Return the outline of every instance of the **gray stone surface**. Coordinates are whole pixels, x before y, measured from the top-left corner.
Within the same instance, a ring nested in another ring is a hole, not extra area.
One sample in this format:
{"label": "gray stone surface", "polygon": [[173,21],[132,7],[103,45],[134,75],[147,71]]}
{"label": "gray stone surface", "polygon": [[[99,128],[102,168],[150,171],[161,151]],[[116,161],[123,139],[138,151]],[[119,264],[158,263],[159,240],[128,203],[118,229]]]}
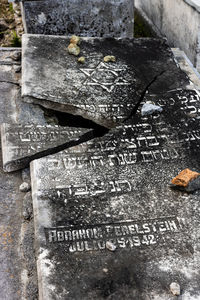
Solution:
{"label": "gray stone surface", "polygon": [[0,221],[0,266],[1,264],[0,273],[0,298],[2,299],[11,300],[9,299],[17,300],[21,299],[22,293],[22,287],[21,276],[23,267],[22,266],[22,260],[21,255],[19,249],[20,240],[21,222],[21,210],[22,206],[21,199],[21,194],[19,191],[19,186],[21,183],[20,173],[16,172],[13,174],[5,174],[2,169],[2,165],[1,152],[0,155]]}
{"label": "gray stone surface", "polygon": [[89,131],[88,129],[75,128],[71,127],[65,127],[48,125],[44,126],[40,125],[27,125],[7,124],[5,123],[1,125],[1,138],[3,158],[3,165],[4,171],[10,172],[24,168],[28,166],[31,160],[50,154],[57,152],[73,145],[74,146],[80,139],[85,133]]}
{"label": "gray stone surface", "polygon": [[194,67],[191,62],[188,58],[185,53],[178,48],[172,48],[172,51],[174,55],[178,66],[185,72],[186,72],[191,81],[191,83],[195,86],[200,90],[200,85],[199,87],[200,81],[200,75],[198,71]]}
{"label": "gray stone surface", "polygon": [[[73,56],[68,53],[67,48],[69,41],[67,37],[32,35],[23,35],[23,56],[22,93],[24,100],[42,105],[46,107],[71,113],[75,115],[80,115],[106,127],[112,127],[129,117],[132,111],[143,96],[144,93],[155,80],[160,86],[160,93],[182,86],[188,85],[189,81],[186,75],[176,66],[172,53],[162,40],[150,39],[105,39],[83,38],[81,44],[81,55],[87,59],[84,65],[77,62],[77,57]],[[115,63],[105,63],[103,59],[105,55],[113,55],[117,58]]]}
{"label": "gray stone surface", "polygon": [[134,0],[84,0],[84,2],[80,0],[70,0],[72,1],[64,0],[47,0],[45,1],[23,1],[23,10],[24,28],[27,33],[53,35],[63,35],[76,34],[82,36],[90,36],[97,37],[95,36],[116,37],[133,37],[134,11]]}
{"label": "gray stone surface", "polygon": [[[37,278],[35,270],[35,259],[33,241],[33,224],[28,221],[23,224],[22,213],[22,204],[24,195],[19,191],[19,187],[22,182],[20,172],[16,172],[12,174],[4,174],[2,166],[2,153],[0,153],[0,267],[0,299],[12,300],[27,299],[37,299]],[[42,109],[37,106],[30,105],[22,102],[20,92],[20,74],[15,72],[17,68],[21,66],[21,61],[13,59],[16,53],[21,52],[21,49],[13,48],[0,48],[0,123],[6,122],[11,123],[28,123],[45,124],[44,114]],[[29,233],[26,232],[28,227]]]}
{"label": "gray stone surface", "polygon": [[0,102],[0,123],[8,122],[9,123],[18,123],[25,124],[29,123],[38,124],[46,124],[43,110],[39,106],[25,103],[22,101],[21,94],[21,89],[20,85],[21,77],[21,73],[19,72],[16,73],[16,67],[20,67],[22,61],[18,60],[13,60],[17,53],[21,54],[21,49],[13,48],[0,48],[0,95],[1,93]]}
{"label": "gray stone surface", "polygon": [[[172,297],[169,286],[173,282],[178,282],[181,287],[181,300],[195,300],[200,298],[200,250],[199,191],[191,194],[171,189],[169,185],[171,179],[181,170],[188,168],[200,172],[200,129],[199,120],[200,114],[199,93],[194,90],[177,89],[161,94],[159,80],[151,86],[143,101],[153,100],[164,108],[162,113],[143,117],[139,112],[123,125],[119,126],[103,137],[80,145],[54,155],[33,161],[31,165],[32,190],[36,237],[39,286],[39,299],[142,299],[167,300]],[[114,252],[106,248],[106,242],[111,242],[117,247]]]}

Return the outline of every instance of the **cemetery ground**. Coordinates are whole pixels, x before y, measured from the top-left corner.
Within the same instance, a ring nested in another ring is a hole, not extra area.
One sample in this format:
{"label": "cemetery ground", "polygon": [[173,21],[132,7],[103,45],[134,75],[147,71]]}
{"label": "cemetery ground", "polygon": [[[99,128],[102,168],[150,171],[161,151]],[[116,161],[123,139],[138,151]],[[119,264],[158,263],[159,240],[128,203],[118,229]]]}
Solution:
{"label": "cemetery ground", "polygon": [[20,47],[21,45],[21,36],[23,29],[23,28],[20,9],[19,10],[19,5],[15,4],[15,8],[13,8],[13,4],[8,2],[7,0],[1,0],[0,5],[0,47]]}

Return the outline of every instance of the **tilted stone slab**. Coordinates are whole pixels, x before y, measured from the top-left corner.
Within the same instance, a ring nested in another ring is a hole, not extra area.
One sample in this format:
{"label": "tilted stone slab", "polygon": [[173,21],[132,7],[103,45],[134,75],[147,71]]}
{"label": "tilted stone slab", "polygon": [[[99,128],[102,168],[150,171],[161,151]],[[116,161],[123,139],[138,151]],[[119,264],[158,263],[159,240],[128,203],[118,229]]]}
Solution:
{"label": "tilted stone slab", "polygon": [[1,141],[2,145],[3,165],[4,171],[10,172],[27,167],[27,166],[31,160],[50,154],[60,151],[75,144],[85,133],[89,131],[88,129],[72,128],[66,128],[58,126],[54,126],[48,125],[44,126],[40,125],[21,125],[1,124]]}
{"label": "tilted stone slab", "polygon": [[133,37],[134,13],[134,0],[84,0],[84,2],[80,0],[47,0],[45,1],[23,1],[22,8],[25,32],[27,33],[51,35],[65,35],[74,34],[82,36],[101,37]]}
{"label": "tilted stone slab", "polygon": [[[199,273],[200,261],[199,226],[200,192],[189,194],[174,190],[169,186],[170,180],[185,168],[200,172],[200,127],[199,123],[200,111],[200,94],[194,90],[180,90],[165,93],[155,100],[164,108],[162,113],[144,117],[138,112],[133,119],[113,130],[103,137],[66,150],[55,155],[36,160],[31,163],[32,192],[33,198],[38,267],[39,299],[102,299],[106,297],[120,299],[148,299],[169,300],[172,296],[169,289],[171,282],[179,282],[181,289],[182,299],[196,299],[200,297]],[[111,242],[117,247],[113,253],[106,248],[106,242]],[[145,101],[154,96],[147,94]]]}
{"label": "tilted stone slab", "polygon": [[[190,84],[187,76],[177,66],[171,51],[162,40],[150,39],[105,39],[83,38],[81,44],[81,56],[84,56],[86,60],[85,64],[78,63],[77,57],[70,55],[67,50],[69,43],[69,39],[64,37],[33,35],[23,35],[23,59],[22,92],[25,101],[31,101],[46,107],[71,113],[76,115],[80,115],[106,127],[112,127],[126,119],[151,83],[156,80],[160,93],[172,89]],[[116,62],[105,63],[103,57],[107,55],[114,55],[116,58]]]}

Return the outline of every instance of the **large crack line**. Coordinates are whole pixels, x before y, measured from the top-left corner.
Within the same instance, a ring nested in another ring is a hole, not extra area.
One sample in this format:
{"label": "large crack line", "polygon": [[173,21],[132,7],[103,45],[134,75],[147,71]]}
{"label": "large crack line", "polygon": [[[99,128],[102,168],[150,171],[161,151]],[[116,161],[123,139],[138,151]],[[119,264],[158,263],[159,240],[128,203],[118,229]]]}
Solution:
{"label": "large crack line", "polygon": [[12,84],[17,86],[21,86],[20,85],[19,83],[10,81],[0,80],[0,83],[5,83]]}
{"label": "large crack line", "polygon": [[151,81],[145,88],[142,92],[138,102],[137,103],[133,109],[128,117],[123,120],[123,122],[127,121],[128,120],[134,115],[136,114],[139,107],[142,101],[143,101],[146,94],[146,93],[152,84],[161,76],[167,71],[165,70],[163,71],[154,77]]}

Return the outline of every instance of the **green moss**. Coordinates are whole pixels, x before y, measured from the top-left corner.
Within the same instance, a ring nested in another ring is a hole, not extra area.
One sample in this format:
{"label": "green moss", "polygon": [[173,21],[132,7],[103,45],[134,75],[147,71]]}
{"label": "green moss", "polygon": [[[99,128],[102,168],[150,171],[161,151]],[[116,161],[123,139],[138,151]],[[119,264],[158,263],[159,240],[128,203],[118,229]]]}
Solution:
{"label": "green moss", "polygon": [[12,3],[9,3],[9,11],[13,13],[14,13],[14,11]]}
{"label": "green moss", "polygon": [[15,30],[13,30],[12,33],[13,33],[13,37],[11,41],[11,46],[14,47],[21,47],[21,41],[17,34]]}
{"label": "green moss", "polygon": [[134,36],[135,38],[146,37],[154,37],[156,36],[154,32],[150,26],[149,26],[138,12],[139,11],[135,10],[134,19]]}

